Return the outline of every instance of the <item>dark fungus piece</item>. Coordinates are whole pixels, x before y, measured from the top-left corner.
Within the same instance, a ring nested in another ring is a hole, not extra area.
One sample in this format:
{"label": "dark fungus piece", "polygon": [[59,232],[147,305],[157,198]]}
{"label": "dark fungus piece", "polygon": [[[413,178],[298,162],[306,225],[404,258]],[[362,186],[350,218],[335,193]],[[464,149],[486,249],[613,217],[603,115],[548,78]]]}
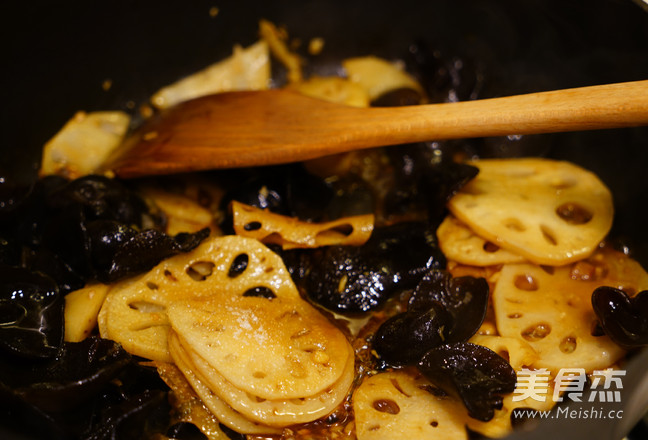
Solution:
{"label": "dark fungus piece", "polygon": [[435,191],[424,186],[424,175],[428,170],[432,157],[426,144],[419,144],[401,145],[394,148],[389,148],[385,150],[393,171],[393,179],[383,198],[382,204],[385,215],[404,215],[410,212],[425,212],[427,208],[427,191]]}
{"label": "dark fungus piece", "polygon": [[434,302],[429,304],[429,309],[403,312],[392,317],[382,324],[374,335],[373,348],[384,361],[390,365],[395,366],[416,365],[426,352],[445,343],[447,332],[452,326],[452,317],[440,303]]}
{"label": "dark fungus piece", "polygon": [[309,254],[311,272],[305,278],[305,289],[312,300],[329,309],[339,312],[366,312],[377,308],[397,292],[413,288],[428,270],[445,267],[446,261],[436,242],[434,231],[427,228],[426,224],[406,222],[376,229],[369,241],[362,246],[333,246]]}
{"label": "dark fungus piece", "polygon": [[641,291],[633,297],[629,297],[624,291],[611,287],[603,286],[596,289],[592,295],[592,305],[595,312],[605,333],[617,344],[625,349],[633,349],[648,345],[648,290]]}
{"label": "dark fungus piece", "polygon": [[80,206],[75,205],[55,213],[51,213],[47,222],[43,228],[41,243],[36,249],[47,249],[59,256],[65,263],[71,267],[73,271],[79,274],[86,279],[92,276],[92,271],[91,264],[88,258],[88,241],[87,222]]}
{"label": "dark fungus piece", "polygon": [[109,283],[147,271],[164,259],[182,252],[187,252],[198,246],[209,234],[209,229],[204,229],[195,233],[181,233],[173,237],[152,229],[137,231],[127,226],[113,221],[103,220],[88,223],[87,228],[89,240],[89,257],[96,279],[105,283]]}
{"label": "dark fungus piece", "polygon": [[9,194],[2,195],[3,199],[1,203],[8,209],[0,210],[0,231],[11,231],[10,235],[5,235],[5,239],[32,247],[40,245],[41,238],[45,225],[52,221],[46,205],[51,193],[67,183],[65,178],[57,176],[47,176],[36,181],[26,190],[12,188]]}
{"label": "dark fungus piece", "polygon": [[446,205],[449,199],[478,174],[478,168],[470,165],[456,162],[449,155],[434,147],[433,144],[419,143],[387,149],[390,163],[394,171],[394,183],[385,196],[384,207],[387,214],[403,214],[412,210],[420,210],[427,211],[429,223],[436,225],[440,223],[446,214]]}
{"label": "dark fungus piece", "polygon": [[409,301],[408,310],[414,311],[419,310],[425,310],[433,303],[437,302],[442,304],[453,317],[452,326],[448,331],[447,343],[458,342],[464,342],[474,335],[483,322],[487,312],[489,292],[489,285],[485,279],[468,276],[458,277],[452,277],[446,270],[434,270],[425,275],[419,283]]}
{"label": "dark fungus piece", "polygon": [[0,219],[5,214],[13,212],[16,208],[18,206],[22,205],[24,200],[28,197],[33,187],[34,186],[23,182],[19,182],[17,177],[10,174],[1,173],[0,176]]}
{"label": "dark fungus piece", "polygon": [[479,169],[471,165],[453,162],[452,160],[445,158],[439,163],[433,163],[428,172],[423,174],[423,186],[428,189],[425,193],[427,197],[427,204],[429,220],[432,223],[439,224],[445,215],[445,207],[448,201],[464,186],[478,174]]}
{"label": "dark fungus piece", "polygon": [[113,380],[107,383],[89,404],[77,406],[76,411],[81,407],[91,406],[91,413],[86,415],[86,421],[85,426],[75,422],[70,427],[82,434],[78,436],[86,440],[97,440],[101,439],[112,440],[120,439],[133,440],[157,438],[156,433],[163,433],[168,429],[171,409],[168,399],[168,387],[160,378],[155,368],[142,366],[134,358]]}
{"label": "dark fungus piece", "polygon": [[[12,404],[8,407],[14,419],[20,421],[11,425],[18,433],[35,432],[35,438],[100,440],[155,438],[155,433],[163,433],[168,428],[170,408],[167,395],[168,389],[154,369],[142,366],[115,342],[98,338],[91,338],[79,343],[65,343],[58,358],[42,362],[12,362],[0,357],[0,395],[10,397]],[[51,421],[44,436],[39,434],[44,430],[26,430],[25,424],[37,423]],[[7,401],[2,401],[0,408],[7,408]]]}
{"label": "dark fungus piece", "polygon": [[298,217],[304,220],[319,220],[322,216],[325,208],[333,195],[332,189],[321,179],[309,173],[299,164],[292,164],[266,168],[257,172],[254,177],[245,180],[239,184],[225,195],[221,203],[222,208],[226,211],[226,207],[234,200],[279,214]]}
{"label": "dark fungus piece", "polygon": [[85,284],[84,278],[76,272],[57,254],[48,249],[42,248],[36,250],[26,249],[23,252],[21,266],[29,268],[34,271],[40,272],[49,276],[57,283],[60,292],[63,296],[74,290],[82,288]]}
{"label": "dark fungus piece", "polygon": [[431,102],[449,102],[473,100],[479,98],[483,85],[484,77],[481,66],[474,65],[471,59],[444,56],[437,48],[422,40],[419,40],[410,45],[409,57],[406,61],[408,69],[417,77],[428,95]]}
{"label": "dark fungus piece", "polygon": [[303,286],[312,269],[311,265],[315,262],[320,260],[323,252],[322,250],[296,249],[282,250],[280,246],[273,244],[268,244],[267,247],[280,256],[282,259],[294,282],[299,286]]}
{"label": "dark fungus piece", "polygon": [[148,389],[134,395],[129,395],[122,401],[105,408],[97,425],[92,427],[91,431],[83,436],[84,440],[113,440],[117,439],[134,440],[157,437],[168,424],[171,407],[168,401],[167,392],[156,389]]}
{"label": "dark fungus piece", "polygon": [[0,348],[22,358],[50,358],[56,355],[63,341],[63,317],[64,301],[55,282],[49,276],[23,268],[0,265]]}
{"label": "dark fungus piece", "polygon": [[348,216],[361,215],[374,212],[377,204],[375,190],[368,183],[358,176],[350,174],[340,176],[331,186],[335,195],[330,200],[324,211],[324,219],[336,219]]}
{"label": "dark fungus piece", "polygon": [[65,343],[55,359],[44,362],[20,363],[0,362],[0,381],[12,389],[15,394],[36,407],[49,412],[60,412],[65,411],[93,397],[106,383],[114,378],[131,360],[131,356],[114,341],[91,337],[77,343]]}
{"label": "dark fungus piece", "polygon": [[221,208],[225,211],[233,200],[262,209],[267,209],[273,212],[281,214],[287,214],[288,209],[284,200],[285,190],[285,184],[282,178],[276,175],[270,175],[266,176],[256,176],[243,181],[229,192],[225,194],[221,203]]}
{"label": "dark fungus piece", "polygon": [[[533,416],[537,413],[530,407],[516,407],[518,408],[513,408],[509,417],[511,425],[514,430],[520,430],[520,428],[528,423],[529,425],[533,425],[535,420]],[[528,427],[531,428],[531,426]]]}
{"label": "dark fungus piece", "polygon": [[70,435],[62,424],[51,415],[28,403],[18,396],[10,389],[6,386],[0,383],[0,432],[4,435],[3,439],[26,439],[70,440]]}
{"label": "dark fungus piece", "polygon": [[149,211],[146,203],[134,192],[117,180],[98,175],[89,175],[71,181],[67,184],[62,186],[52,193],[48,200],[48,206],[57,210],[66,210],[73,206],[80,206],[87,221],[102,219],[108,219],[129,225],[142,226],[143,216]]}
{"label": "dark fungus piece", "polygon": [[503,401],[502,394],[512,393],[515,388],[517,378],[514,370],[504,359],[488,348],[470,343],[455,343],[438,347],[427,352],[417,366],[429,381],[449,394],[459,396],[468,410],[470,416],[481,421],[490,421],[494,415],[494,410],[502,408]]}

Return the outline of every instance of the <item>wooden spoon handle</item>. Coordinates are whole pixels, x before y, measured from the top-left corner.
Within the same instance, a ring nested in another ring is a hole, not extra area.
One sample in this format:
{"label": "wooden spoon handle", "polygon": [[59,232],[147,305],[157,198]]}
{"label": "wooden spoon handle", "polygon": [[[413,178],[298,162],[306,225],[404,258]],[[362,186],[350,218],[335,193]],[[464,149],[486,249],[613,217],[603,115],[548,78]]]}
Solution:
{"label": "wooden spoon handle", "polygon": [[370,108],[366,113],[358,114],[358,131],[355,135],[359,142],[366,142],[368,136],[374,135],[381,138],[387,145],[428,140],[526,134],[627,127],[648,124],[648,80],[640,81],[578,88],[447,104],[391,108]]}
{"label": "wooden spoon handle", "polygon": [[648,80],[463,102],[403,107],[363,108],[345,106],[308,97],[289,90],[276,90],[253,92],[234,92],[206,96],[182,103],[151,119],[125,141],[107,162],[105,167],[122,177],[132,177],[212,169],[278,164],[305,160],[365,148],[432,140],[541,133],[648,125]]}

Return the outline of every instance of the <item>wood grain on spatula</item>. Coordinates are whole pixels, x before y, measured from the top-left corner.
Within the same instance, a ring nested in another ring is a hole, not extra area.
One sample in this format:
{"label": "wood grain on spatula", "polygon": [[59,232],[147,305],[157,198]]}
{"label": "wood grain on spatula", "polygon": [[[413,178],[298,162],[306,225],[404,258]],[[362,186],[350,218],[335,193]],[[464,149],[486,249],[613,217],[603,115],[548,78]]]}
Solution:
{"label": "wood grain on spatula", "polygon": [[212,169],[267,165],[299,161],[366,148],[431,140],[586,130],[636,126],[648,124],[648,80],[579,88],[462,102],[386,108],[360,108],[331,103],[284,90],[233,92],[206,96],[184,102],[153,117],[131,136],[124,143],[107,161],[104,169],[124,178]]}

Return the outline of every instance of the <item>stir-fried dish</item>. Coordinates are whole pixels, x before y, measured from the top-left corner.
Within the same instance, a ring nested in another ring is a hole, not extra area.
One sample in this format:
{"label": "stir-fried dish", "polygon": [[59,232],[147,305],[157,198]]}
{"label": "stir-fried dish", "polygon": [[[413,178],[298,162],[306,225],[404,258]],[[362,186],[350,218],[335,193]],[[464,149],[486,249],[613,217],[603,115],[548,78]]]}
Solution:
{"label": "stir-fried dish", "polygon": [[[15,410],[15,424],[31,423],[31,431],[51,438],[302,439],[367,439],[503,437],[513,430],[521,410],[549,411],[565,392],[554,379],[567,371],[583,372],[583,380],[622,367],[626,354],[648,343],[648,275],[641,265],[607,239],[613,220],[613,195],[599,177],[575,164],[543,158],[487,159],[468,157],[434,142],[369,150],[286,165],[124,181],[96,171],[132,128],[130,114],[108,111],[76,114],[44,147],[40,179],[30,188],[13,192],[0,218],[0,388]],[[149,114],[209,93],[279,87],[271,76],[271,59],[285,68],[286,87],[317,98],[358,106],[416,105],[455,95],[452,82],[433,81],[426,73],[382,58],[366,56],[342,60],[338,76],[305,76],[302,59],[289,47],[286,31],[262,20],[259,41],[248,48],[236,47],[232,56],[160,90],[150,100]],[[521,388],[521,375],[548,375],[545,400]],[[326,42],[312,41],[309,47],[318,52]]]}

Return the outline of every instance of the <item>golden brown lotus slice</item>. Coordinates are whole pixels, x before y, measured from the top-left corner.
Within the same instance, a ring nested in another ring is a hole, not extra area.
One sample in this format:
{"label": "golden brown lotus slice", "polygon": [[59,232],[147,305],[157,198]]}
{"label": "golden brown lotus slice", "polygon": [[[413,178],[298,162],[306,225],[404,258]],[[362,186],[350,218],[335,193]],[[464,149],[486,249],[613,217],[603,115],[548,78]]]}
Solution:
{"label": "golden brown lotus slice", "polygon": [[196,352],[227,381],[237,388],[264,399],[281,399],[300,398],[322,392],[338,381],[345,371],[350,354],[349,343],[343,333],[318,311],[305,301],[277,297],[222,295],[209,298],[174,302],[168,309],[169,320],[173,328],[192,351]]}
{"label": "golden brown lotus slice", "polygon": [[328,222],[316,223],[301,221],[295,218],[281,215],[238,202],[233,201],[231,205],[234,229],[238,235],[255,238],[262,242],[269,244],[273,243],[281,245],[283,249],[302,248],[310,248],[333,245],[362,245],[369,239],[374,227],[374,214],[369,214],[347,217]]}
{"label": "golden brown lotus slice", "polygon": [[156,187],[145,187],[142,191],[146,198],[151,200],[164,214],[166,218],[166,228],[165,232],[170,235],[176,235],[183,232],[196,232],[204,228],[209,228],[212,230],[218,230],[214,220],[214,216],[211,211],[201,205],[196,201],[185,195],[163,190]]}
{"label": "golden brown lotus slice", "polygon": [[150,100],[155,107],[162,109],[168,108],[181,102],[210,94],[242,90],[262,90],[268,88],[270,81],[270,57],[268,44],[264,41],[259,41],[245,48],[234,46],[232,55],[174,83],[164,87],[155,93]]}
{"label": "golden brown lotus slice", "polygon": [[[353,354],[349,345],[349,358],[343,374],[337,382],[325,390],[312,396],[305,396],[301,398],[267,400],[251,394],[237,388],[227,381],[202,358],[190,349],[185,348],[173,331],[170,341],[170,350],[177,363],[178,358],[185,359],[193,375],[200,379],[201,383],[208,388],[212,395],[241,416],[254,423],[268,425],[276,427],[284,427],[300,423],[307,423],[327,415],[342,403],[350,390],[355,374]],[[197,390],[198,394],[203,395]]]}
{"label": "golden brown lotus slice", "polygon": [[244,295],[248,291],[266,290],[279,298],[299,300],[299,294],[280,257],[256,240],[237,236],[227,236],[208,239],[191,252],[174,256],[162,262],[146,274],[136,278],[115,284],[109,291],[98,318],[101,336],[119,342],[132,354],[159,361],[171,361],[167,346],[169,323],[167,316],[167,308],[171,302],[200,297]]}
{"label": "golden brown lotus slice", "polygon": [[167,347],[167,336],[169,325],[166,315],[166,305],[168,301],[168,295],[166,290],[159,291],[159,284],[154,288],[150,285],[139,286],[137,281],[133,280],[117,284],[115,290],[109,291],[98,315],[98,326],[101,337],[119,342],[129,353],[149,359],[167,362],[171,361]]}
{"label": "golden brown lotus slice", "polygon": [[169,387],[173,391],[169,396],[173,407],[181,410],[173,412],[173,416],[172,423],[178,421],[191,423],[198,427],[208,440],[231,440],[229,436],[221,429],[221,422],[217,418],[203,403],[193,390],[180,370],[174,364],[163,362],[156,362],[154,364],[160,377]]}
{"label": "golden brown lotus slice", "polygon": [[534,263],[548,265],[563,265],[589,256],[607,234],[611,226],[613,217],[613,207],[611,194],[607,187],[592,173],[571,163],[537,158],[520,159],[497,159],[476,161],[471,163],[479,168],[479,174],[451,199],[448,205],[453,214],[481,237],[501,247],[523,256]]}
{"label": "golden brown lotus slice", "polygon": [[87,113],[79,110],[58,133],[45,144],[39,174],[42,176],[56,174],[72,179],[94,173],[101,166],[104,161],[121,143],[128,129],[131,119],[127,113],[120,111],[100,111]]}
{"label": "golden brown lotus slice", "polygon": [[278,434],[282,430],[264,425],[252,421],[234,409],[216,395],[205,382],[201,380],[195,372],[196,368],[192,363],[190,358],[181,346],[176,334],[172,330],[169,336],[169,349],[172,355],[174,362],[184,376],[188,383],[209,411],[217,417],[220,422],[239,433],[246,434]]}
{"label": "golden brown lotus slice", "polygon": [[510,263],[524,262],[526,258],[502,248],[490,242],[479,236],[462,222],[452,215],[448,215],[441,224],[437,230],[437,236],[440,247],[444,254],[449,259],[463,264],[482,267]]}
{"label": "golden brown lotus slice", "polygon": [[621,288],[629,292],[636,292],[648,288],[648,275],[637,262],[622,254],[608,249],[602,249],[586,260],[562,267],[542,267],[529,264],[504,265],[493,293],[493,302],[498,330],[501,335],[527,341],[539,355],[539,359],[533,363],[533,368],[546,368],[555,372],[561,368],[583,368],[589,371],[608,367],[622,357],[625,352],[605,336],[599,336],[595,331],[597,319],[591,304],[591,295],[596,288],[603,285]]}
{"label": "golden brown lotus slice", "polygon": [[357,107],[368,107],[370,103],[367,91],[360,85],[345,78],[337,77],[328,77],[312,76],[305,80],[287,85],[288,89],[296,90],[305,95],[331,102],[339,103]]}
{"label": "golden brown lotus slice", "polygon": [[420,377],[416,378],[404,371],[394,371],[381,373],[365,378],[361,384],[354,392],[352,399],[358,440],[393,440],[416,439],[467,439],[468,435],[464,426],[468,418],[466,410],[461,402],[448,396],[440,397],[429,383]]}
{"label": "golden brown lotus slice", "polygon": [[359,85],[366,90],[370,100],[373,101],[385,93],[394,90],[402,88],[406,88],[414,90],[425,96],[425,93],[422,87],[415,78],[405,71],[402,64],[391,62],[385,59],[374,56],[365,56],[348,58],[342,61],[342,65],[350,81]]}
{"label": "golden brown lotus slice", "polygon": [[100,309],[111,286],[99,283],[94,284],[89,284],[82,288],[75,291],[71,292],[65,296],[65,330],[64,332],[65,340],[71,342],[78,342],[89,336],[96,326]]}
{"label": "golden brown lotus slice", "polygon": [[486,347],[493,351],[507,360],[513,369],[517,371],[523,368],[531,366],[537,360],[539,356],[530,344],[526,341],[511,337],[506,337],[495,335],[481,335],[477,334],[472,337],[469,342]]}
{"label": "golden brown lotus slice", "polygon": [[501,409],[495,411],[494,417],[488,423],[471,418],[461,402],[452,397],[439,395],[433,392],[434,388],[424,378],[416,376],[405,371],[395,371],[375,375],[364,380],[360,387],[354,392],[353,399],[358,440],[442,439],[468,439],[465,426],[490,438],[504,437],[512,431],[511,414],[515,408],[528,408],[547,412],[555,403],[549,398],[542,402],[529,397],[522,400],[514,401],[515,394],[506,395]]}

